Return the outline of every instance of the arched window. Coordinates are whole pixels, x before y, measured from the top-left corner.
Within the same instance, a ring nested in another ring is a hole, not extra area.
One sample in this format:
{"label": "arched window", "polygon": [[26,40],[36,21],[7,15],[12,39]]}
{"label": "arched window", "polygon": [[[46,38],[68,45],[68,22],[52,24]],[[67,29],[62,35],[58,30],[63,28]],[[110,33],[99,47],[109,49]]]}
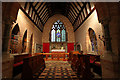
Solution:
{"label": "arched window", "polygon": [[10,53],[18,53],[18,48],[19,44],[18,44],[20,32],[19,26],[20,25],[16,24],[12,31],[11,38],[10,49]]}
{"label": "arched window", "polygon": [[51,35],[50,38],[51,36],[50,41],[53,42],[66,42],[67,41],[66,36],[66,30],[63,24],[60,20],[57,20],[53,25],[53,27],[52,27],[50,35]]}
{"label": "arched window", "polygon": [[97,44],[97,40],[96,35],[93,29],[89,28],[89,34],[91,43],[92,49],[92,51],[96,51],[97,52],[98,51]]}

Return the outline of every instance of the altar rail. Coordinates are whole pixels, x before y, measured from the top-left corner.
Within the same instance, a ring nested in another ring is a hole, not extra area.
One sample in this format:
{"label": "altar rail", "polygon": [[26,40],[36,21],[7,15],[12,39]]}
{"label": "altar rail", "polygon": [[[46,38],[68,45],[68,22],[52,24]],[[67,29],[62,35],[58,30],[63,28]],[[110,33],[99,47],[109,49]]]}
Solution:
{"label": "altar rail", "polygon": [[[69,56],[69,53],[35,53],[35,55],[43,54],[45,57],[44,59],[47,61],[48,60],[56,60],[67,61]],[[66,57],[67,57],[67,58],[66,59]]]}

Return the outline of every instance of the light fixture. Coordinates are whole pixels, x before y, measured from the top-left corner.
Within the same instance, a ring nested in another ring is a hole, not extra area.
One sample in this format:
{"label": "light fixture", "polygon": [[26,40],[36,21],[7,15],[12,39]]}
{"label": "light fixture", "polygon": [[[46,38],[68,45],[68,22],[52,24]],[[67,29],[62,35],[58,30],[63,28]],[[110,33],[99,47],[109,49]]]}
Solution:
{"label": "light fixture", "polygon": [[102,38],[99,34],[99,38],[102,42],[103,41],[105,47],[105,37],[103,35]]}

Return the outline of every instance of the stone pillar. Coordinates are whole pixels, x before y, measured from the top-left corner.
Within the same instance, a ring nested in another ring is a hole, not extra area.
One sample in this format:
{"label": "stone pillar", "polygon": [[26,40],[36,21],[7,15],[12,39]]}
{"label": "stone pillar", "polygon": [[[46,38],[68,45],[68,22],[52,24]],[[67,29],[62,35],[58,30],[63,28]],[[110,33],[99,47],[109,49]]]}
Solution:
{"label": "stone pillar", "polygon": [[111,44],[111,40],[109,28],[109,19],[101,22],[103,25],[104,30],[104,34],[105,46],[107,51],[111,51],[112,52]]}
{"label": "stone pillar", "polygon": [[4,30],[5,30],[3,34],[4,34],[2,37],[2,78],[12,78],[13,64],[13,58],[11,58],[9,53],[10,45],[10,40],[11,36],[10,38],[10,33],[12,25],[12,24],[14,20],[12,17],[6,17],[5,20],[3,20],[2,26],[4,26]]}
{"label": "stone pillar", "polygon": [[113,55],[111,45],[111,41],[109,29],[109,19],[105,19],[107,20],[104,20],[101,22],[104,28],[104,32],[105,44],[105,50],[103,56],[101,56],[101,60],[102,72],[102,78],[114,78],[114,68],[113,59]]}
{"label": "stone pillar", "polygon": [[[119,47],[118,44],[119,40],[118,39],[119,35],[118,32],[119,32],[118,30],[119,24],[118,26],[119,22],[119,18],[120,20],[119,15],[120,17],[119,12],[119,3],[115,2],[117,3],[113,2],[115,3],[109,3],[106,2],[102,3],[95,3],[97,13],[99,22],[102,23],[103,27],[105,42],[105,48],[106,48],[104,52],[103,56],[101,56],[101,60],[102,74],[102,78],[119,78],[120,74],[120,72],[119,65],[120,67],[119,61],[120,63],[119,58],[119,56],[117,54],[117,48]],[[118,37],[116,37],[117,35]],[[111,43],[112,41],[112,45]],[[118,43],[117,41],[118,40]]]}
{"label": "stone pillar", "polygon": [[2,78],[12,78],[13,66],[13,59],[10,55],[9,51],[10,47],[10,41],[11,35],[10,37],[11,32],[11,28],[14,22],[16,21],[17,17],[18,11],[20,7],[19,3],[15,2],[17,3],[13,2],[9,3],[5,2],[6,3],[2,3],[2,29],[3,27],[2,32]]}

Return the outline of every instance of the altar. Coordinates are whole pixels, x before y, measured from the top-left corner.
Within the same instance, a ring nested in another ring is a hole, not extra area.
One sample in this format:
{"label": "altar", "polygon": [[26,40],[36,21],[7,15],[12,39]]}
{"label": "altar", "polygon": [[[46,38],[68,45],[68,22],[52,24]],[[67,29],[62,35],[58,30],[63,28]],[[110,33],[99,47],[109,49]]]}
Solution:
{"label": "altar", "polygon": [[52,49],[51,52],[54,53],[65,53],[65,49]]}

